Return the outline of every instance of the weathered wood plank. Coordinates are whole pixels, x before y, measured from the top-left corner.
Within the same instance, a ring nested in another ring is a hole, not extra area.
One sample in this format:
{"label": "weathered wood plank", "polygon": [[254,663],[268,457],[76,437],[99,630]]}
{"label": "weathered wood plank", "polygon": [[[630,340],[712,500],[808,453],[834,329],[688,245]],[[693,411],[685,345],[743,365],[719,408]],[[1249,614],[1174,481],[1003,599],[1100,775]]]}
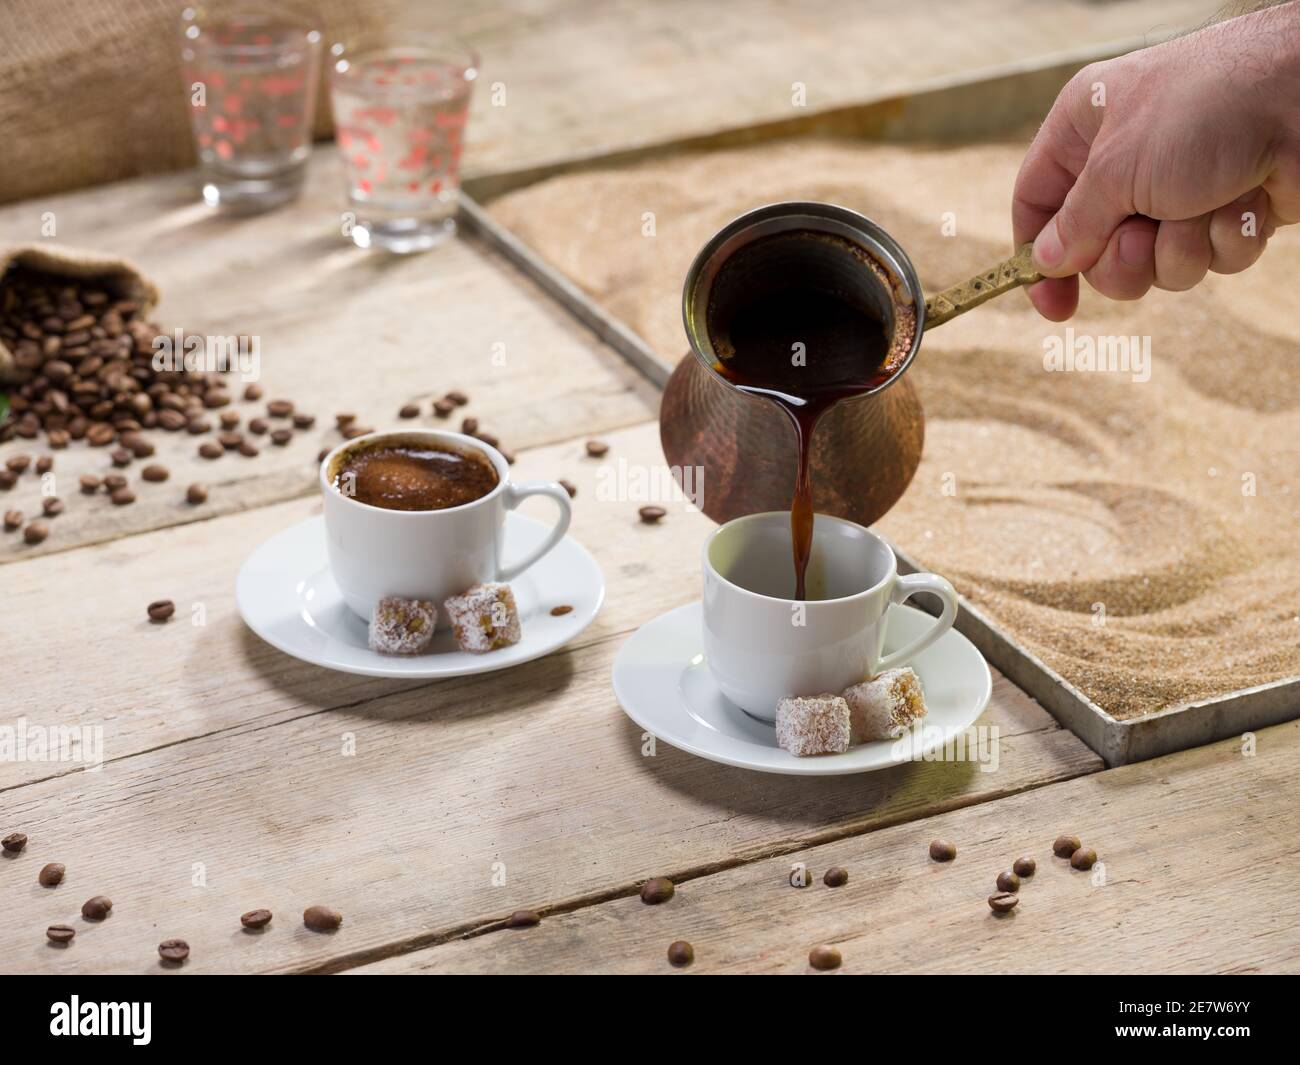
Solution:
{"label": "weathered wood plank", "polygon": [[[1300,867],[1293,842],[1300,820],[1300,781],[1293,769],[1300,752],[1300,724],[1290,723],[1260,732],[1256,756],[1243,758],[1241,741],[1229,741],[1094,775],[680,883],[670,903],[648,908],[635,895],[549,917],[535,929],[498,931],[365,965],[356,972],[556,972],[657,973],[673,971],[664,957],[669,942],[686,938],[696,950],[693,972],[808,973],[807,952],[818,943],[833,943],[843,952],[843,972],[1034,972],[1300,972],[1300,896],[1293,890]],[[997,874],[1022,854],[1036,858],[1039,870],[1020,889],[1021,902],[1010,918],[994,918],[985,902]],[[1073,832],[1097,850],[1104,868],[1104,884],[1051,855],[1051,841],[1061,832]],[[791,889],[785,881],[792,861],[804,861],[817,876],[834,864],[850,869],[850,882],[842,888]],[[940,837],[953,839],[960,850],[955,863],[941,866],[927,859],[928,841]]]}
{"label": "weathered wood plank", "polygon": [[[141,481],[139,460],[125,470],[138,501],[115,508],[105,496],[85,497],[77,490],[80,474],[111,472],[110,450],[77,443],[55,455],[55,490],[68,507],[40,546],[27,546],[19,533],[0,533],[0,563],[283,500],[312,490],[318,452],[341,441],[333,423],[336,411],[356,412],[359,424],[385,429],[397,425],[399,406],[418,399],[425,413],[409,425],[458,428],[462,415],[471,414],[514,449],[643,421],[657,410],[658,395],[645,380],[506,261],[475,239],[459,239],[429,254],[400,260],[362,252],[345,243],[337,228],[337,165],[332,151],[317,151],[304,199],[279,212],[244,220],[218,219],[180,203],[180,178],[156,178],[85,192],[44,203],[57,216],[59,241],[132,257],[162,288],[159,325],[216,337],[249,333],[259,337],[263,402],[234,404],[245,420],[265,413],[265,399],[287,397],[318,420],[282,448],[250,435],[262,453],[253,459],[230,452],[213,462],[196,455],[203,436],[155,431],[148,434],[172,477],[160,485]],[[40,512],[42,483],[29,471],[12,491],[0,491],[0,509],[19,508],[31,519]],[[40,224],[34,204],[0,208],[0,228],[20,236]],[[433,418],[430,401],[453,387],[469,392],[473,404],[445,420]],[[46,454],[45,442],[16,440],[0,447],[0,461],[18,452]],[[185,487],[196,480],[211,487],[208,503],[194,508],[184,502]]]}

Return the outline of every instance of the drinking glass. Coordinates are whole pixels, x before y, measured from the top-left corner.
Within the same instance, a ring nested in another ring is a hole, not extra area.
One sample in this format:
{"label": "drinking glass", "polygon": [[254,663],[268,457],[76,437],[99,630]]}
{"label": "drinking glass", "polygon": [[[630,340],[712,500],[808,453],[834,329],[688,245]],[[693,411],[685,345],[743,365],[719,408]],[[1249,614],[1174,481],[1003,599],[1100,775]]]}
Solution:
{"label": "drinking glass", "polygon": [[244,211],[264,209],[289,201],[299,194],[310,149],[320,60],[321,33],[308,18],[290,7],[262,4],[210,13],[198,6],[184,8],[180,23],[182,69],[189,99],[192,130],[198,154],[205,203]]}
{"label": "drinking glass", "polygon": [[332,45],[331,92],[336,140],[341,157],[352,216],[347,232],[357,247],[380,247],[395,253],[421,252],[453,236],[459,193],[459,167],[471,93],[478,71],[478,56],[461,42],[413,31],[394,35],[364,35]]}

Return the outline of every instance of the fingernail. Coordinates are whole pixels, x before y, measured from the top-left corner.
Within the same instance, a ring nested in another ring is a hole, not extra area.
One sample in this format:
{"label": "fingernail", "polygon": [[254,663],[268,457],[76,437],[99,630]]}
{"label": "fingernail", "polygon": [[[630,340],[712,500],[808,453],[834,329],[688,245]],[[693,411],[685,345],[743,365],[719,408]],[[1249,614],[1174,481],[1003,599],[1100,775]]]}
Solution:
{"label": "fingernail", "polygon": [[1065,251],[1057,230],[1056,218],[1052,218],[1040,232],[1035,240],[1033,250],[1033,257],[1035,262],[1040,268],[1051,269],[1059,265],[1064,259]]}
{"label": "fingernail", "polygon": [[1119,236],[1118,249],[1119,258],[1124,265],[1132,267],[1142,266],[1150,260],[1154,243],[1154,234],[1144,229],[1123,231]]}

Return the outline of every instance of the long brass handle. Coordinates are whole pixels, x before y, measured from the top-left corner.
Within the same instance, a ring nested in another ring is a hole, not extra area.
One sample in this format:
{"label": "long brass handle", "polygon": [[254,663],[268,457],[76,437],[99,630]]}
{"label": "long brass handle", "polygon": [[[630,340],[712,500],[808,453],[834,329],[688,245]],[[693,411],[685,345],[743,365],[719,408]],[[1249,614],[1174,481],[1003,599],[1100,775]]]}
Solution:
{"label": "long brass handle", "polygon": [[943,323],[992,298],[1018,287],[1042,280],[1043,275],[1034,268],[1032,261],[1032,243],[1026,243],[1019,248],[1014,255],[971,278],[927,298],[926,302],[925,325],[927,329]]}

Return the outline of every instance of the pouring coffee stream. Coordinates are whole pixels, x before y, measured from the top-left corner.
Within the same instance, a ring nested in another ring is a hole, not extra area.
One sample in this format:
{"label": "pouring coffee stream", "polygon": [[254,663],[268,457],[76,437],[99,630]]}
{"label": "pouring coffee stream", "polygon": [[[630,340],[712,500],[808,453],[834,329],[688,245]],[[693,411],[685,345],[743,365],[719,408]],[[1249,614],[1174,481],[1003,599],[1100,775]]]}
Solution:
{"label": "pouring coffee stream", "polygon": [[[885,230],[858,213],[823,203],[776,204],[742,215],[716,234],[699,253],[687,274],[682,311],[695,359],[684,359],[670,379],[661,412],[661,438],[669,464],[675,468],[704,467],[705,498],[697,501],[709,516],[721,521],[760,510],[790,508],[796,599],[804,599],[814,523],[814,441],[820,423],[832,428],[829,458],[817,479],[832,505],[824,510],[866,524],[876,521],[901,495],[920,460],[921,414],[909,381],[895,387],[915,355],[924,331],[1002,293],[1042,278],[1032,267],[1029,244],[1013,256],[925,300],[910,258]],[[793,490],[776,502],[767,483],[790,465],[783,432],[754,432],[765,420],[759,409],[779,410],[794,429],[797,457]],[[828,472],[832,481],[859,473],[865,461],[870,481],[857,492],[843,484],[821,484]],[[717,437],[732,421],[730,447]]]}

